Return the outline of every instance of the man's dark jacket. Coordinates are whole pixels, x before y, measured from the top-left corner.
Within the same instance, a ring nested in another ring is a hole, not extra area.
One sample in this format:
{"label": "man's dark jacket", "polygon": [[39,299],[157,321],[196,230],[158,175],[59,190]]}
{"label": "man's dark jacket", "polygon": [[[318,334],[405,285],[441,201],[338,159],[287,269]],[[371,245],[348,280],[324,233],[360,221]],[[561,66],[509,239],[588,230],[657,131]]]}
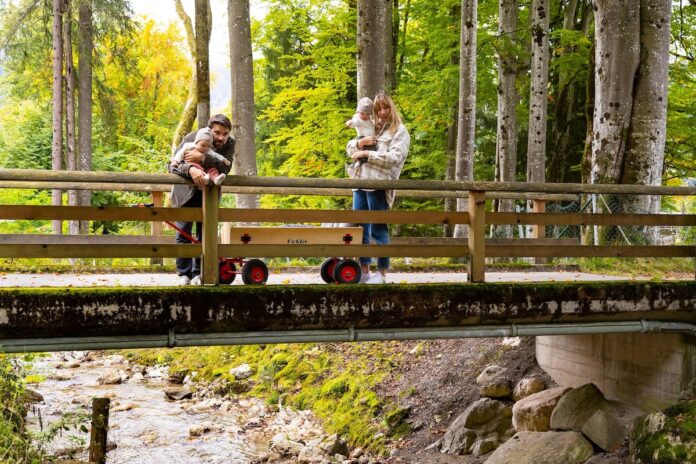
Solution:
{"label": "man's dark jacket", "polygon": [[[170,203],[171,207],[179,207],[183,206],[195,195],[198,188],[194,183],[189,184],[178,184],[173,186],[170,196]],[[213,147],[215,151],[226,158],[232,163],[234,155],[236,140],[230,135],[227,141],[220,151]],[[169,172],[190,179],[189,174],[190,164],[184,162],[174,166],[168,165]],[[181,148],[184,143],[194,142],[197,130],[185,136],[175,153]],[[219,171],[227,175],[231,168],[231,163],[230,166],[226,166]]]}

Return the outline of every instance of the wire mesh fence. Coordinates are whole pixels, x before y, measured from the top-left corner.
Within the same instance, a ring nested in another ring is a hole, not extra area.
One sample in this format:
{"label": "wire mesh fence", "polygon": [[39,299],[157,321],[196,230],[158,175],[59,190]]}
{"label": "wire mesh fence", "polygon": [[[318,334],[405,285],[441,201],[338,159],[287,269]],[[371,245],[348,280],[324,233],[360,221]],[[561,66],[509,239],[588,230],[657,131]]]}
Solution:
{"label": "wire mesh fence", "polygon": [[[696,226],[629,226],[569,225],[559,224],[557,225],[547,225],[545,229],[545,237],[555,239],[570,239],[577,240],[578,244],[610,245],[696,245]],[[550,201],[546,203],[546,212],[566,214],[581,213],[628,214],[620,197],[613,195],[596,195],[580,198],[572,201]],[[508,226],[490,226],[488,236],[492,238],[532,238],[532,227],[521,225]],[[696,214],[696,201],[679,199],[664,199],[661,214]],[[515,202],[515,211],[520,212],[529,212],[531,208],[523,199]]]}

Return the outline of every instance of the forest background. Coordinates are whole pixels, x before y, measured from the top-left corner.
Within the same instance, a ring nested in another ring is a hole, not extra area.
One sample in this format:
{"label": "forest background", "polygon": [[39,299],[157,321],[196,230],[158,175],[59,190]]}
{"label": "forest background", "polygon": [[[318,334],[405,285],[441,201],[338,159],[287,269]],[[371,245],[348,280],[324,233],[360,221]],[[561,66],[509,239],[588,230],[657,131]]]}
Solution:
{"label": "forest background", "polygon": [[[354,111],[356,99],[356,2],[352,0],[269,0],[258,2],[266,11],[264,18],[252,20],[256,130],[256,156],[259,176],[344,177],[345,143],[354,133],[343,124]],[[163,25],[147,17],[137,17],[126,0],[94,0],[93,145],[93,170],[163,173],[171,153],[172,137],[184,109],[193,63],[181,24]],[[412,137],[412,147],[401,178],[442,179],[453,177],[459,84],[460,0],[394,0],[395,81],[392,92]],[[51,169],[51,2],[39,0],[3,1],[0,20],[2,55],[0,83],[0,168]],[[588,101],[593,37],[590,2],[583,0],[550,2],[550,55],[548,95],[546,180],[550,182],[580,182],[582,157],[586,142]],[[498,56],[514,54],[517,65],[517,180],[525,181],[532,30],[529,3],[520,3],[517,31],[513,40],[498,33],[498,1],[480,0],[478,8],[477,51],[477,87],[474,180],[494,180],[496,144]],[[696,4],[675,0],[672,17],[664,184],[682,184],[696,172],[696,63]],[[262,207],[348,208],[347,198],[264,196]],[[1,204],[51,204],[51,191],[1,190]],[[119,192],[94,192],[93,205],[128,205],[142,201],[142,194]],[[49,222],[16,222],[0,224],[2,232],[50,232]],[[442,200],[400,199],[396,209],[443,209]],[[227,195],[222,206],[233,206],[235,198]],[[175,0],[158,2],[165,8],[173,8]],[[211,48],[229,48],[229,43],[211,43]],[[229,106],[211,110],[230,114]],[[77,38],[77,17],[71,23]],[[568,14],[569,4],[575,4],[571,18]],[[105,224],[92,223],[94,231]]]}

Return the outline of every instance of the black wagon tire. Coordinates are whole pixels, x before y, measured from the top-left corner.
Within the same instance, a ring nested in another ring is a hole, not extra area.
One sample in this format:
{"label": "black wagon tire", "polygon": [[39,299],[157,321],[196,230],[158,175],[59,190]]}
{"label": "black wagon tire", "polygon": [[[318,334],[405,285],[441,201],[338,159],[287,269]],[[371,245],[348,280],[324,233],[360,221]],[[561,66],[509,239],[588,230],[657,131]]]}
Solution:
{"label": "black wagon tire", "polygon": [[334,272],[334,278],[337,283],[344,284],[355,284],[359,283],[361,276],[361,267],[354,259],[345,259],[340,261],[335,265]]}
{"label": "black wagon tire", "polygon": [[245,285],[264,285],[268,279],[269,273],[267,266],[263,260],[254,258],[247,261],[242,268],[242,279]]}
{"label": "black wagon tire", "polygon": [[334,274],[334,270],[338,260],[337,258],[328,258],[321,264],[320,271],[320,275],[323,281],[327,283],[335,283]]}
{"label": "black wagon tire", "polygon": [[236,276],[236,265],[231,261],[226,259],[222,259],[219,263],[219,284],[231,284],[235,280]]}

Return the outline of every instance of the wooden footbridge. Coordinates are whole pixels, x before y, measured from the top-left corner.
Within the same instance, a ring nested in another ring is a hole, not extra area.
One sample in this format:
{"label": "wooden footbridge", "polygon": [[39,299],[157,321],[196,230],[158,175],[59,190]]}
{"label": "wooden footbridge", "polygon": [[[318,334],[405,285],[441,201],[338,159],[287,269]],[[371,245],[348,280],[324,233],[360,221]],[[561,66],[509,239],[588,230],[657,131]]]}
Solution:
{"label": "wooden footbridge", "polygon": [[[149,258],[202,257],[203,287],[168,288],[32,289],[0,289],[0,342],[7,351],[58,349],[73,347],[173,346],[280,341],[365,340],[572,332],[585,325],[591,330],[607,332],[663,330],[670,327],[688,331],[696,320],[696,287],[693,281],[657,283],[485,284],[485,260],[492,257],[671,257],[696,258],[696,245],[692,242],[663,245],[584,245],[579,242],[545,237],[546,225],[696,227],[696,214],[545,213],[547,201],[565,201],[593,195],[662,195],[695,197],[695,187],[430,181],[385,181],[297,178],[227,177],[222,192],[307,195],[349,195],[352,188],[393,188],[399,196],[416,196],[468,198],[468,210],[457,212],[427,211],[347,211],[292,209],[244,209],[220,208],[218,186],[205,188],[203,209],[163,207],[162,194],[174,184],[187,182],[175,175],[64,171],[0,170],[0,187],[18,189],[103,190],[152,192],[155,208],[1,205],[0,221],[60,220],[143,221],[152,223],[153,236],[0,235],[0,258]],[[259,287],[219,286],[219,257],[246,257],[329,257],[333,256],[452,257],[468,258],[468,285],[394,285],[381,287],[349,285]],[[322,224],[338,221],[349,223],[430,224],[461,224],[466,228],[467,238],[395,238],[390,245],[360,245],[359,239],[342,243],[295,243],[269,244],[219,239],[220,223]],[[162,221],[203,221],[202,244],[175,244],[172,236],[161,236]],[[502,225],[532,225],[532,239],[486,239],[487,227]],[[486,199],[521,198],[533,203],[533,212],[487,212]],[[652,322],[683,325],[659,326]]]}

